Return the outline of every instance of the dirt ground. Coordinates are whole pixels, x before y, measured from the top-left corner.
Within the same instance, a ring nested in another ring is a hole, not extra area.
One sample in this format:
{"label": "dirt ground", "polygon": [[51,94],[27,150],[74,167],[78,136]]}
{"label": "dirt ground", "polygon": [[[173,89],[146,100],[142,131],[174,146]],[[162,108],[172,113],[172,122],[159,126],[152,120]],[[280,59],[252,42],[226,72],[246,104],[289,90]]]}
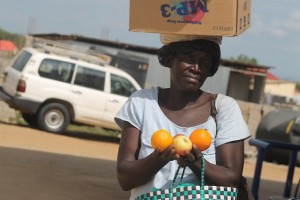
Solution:
{"label": "dirt ground", "polygon": [[[129,192],[122,191],[117,182],[115,170],[118,145],[119,140],[110,138],[85,134],[81,133],[69,132],[59,135],[40,131],[25,127],[5,123],[1,122],[0,128],[0,200],[7,200],[100,200],[128,199]],[[260,188],[260,199],[269,199],[270,196],[279,196],[283,194],[287,171],[287,166],[276,165],[269,163],[264,163],[262,172]],[[255,166],[255,159],[245,159],[244,173],[251,187]],[[293,191],[297,182],[300,178],[300,168],[295,168],[294,178]]]}

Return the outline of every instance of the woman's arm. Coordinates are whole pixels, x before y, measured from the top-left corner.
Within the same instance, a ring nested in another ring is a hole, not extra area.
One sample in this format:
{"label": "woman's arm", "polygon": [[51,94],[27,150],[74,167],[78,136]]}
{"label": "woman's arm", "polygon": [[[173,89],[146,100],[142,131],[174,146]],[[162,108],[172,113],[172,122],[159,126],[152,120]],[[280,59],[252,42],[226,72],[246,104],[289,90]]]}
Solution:
{"label": "woman's arm", "polygon": [[208,162],[205,163],[206,165],[205,173],[207,182],[211,185],[218,185],[236,187],[238,186],[240,179],[242,175],[244,163],[244,140],[238,140],[240,141],[235,141],[221,145],[216,148],[216,165],[211,164]]}
{"label": "woman's arm", "polygon": [[[239,183],[240,179],[242,175],[244,163],[244,140],[238,140],[240,141],[235,141],[221,145],[216,148],[216,164],[212,164],[206,161],[205,162],[205,178],[206,184],[211,185],[216,185],[233,187],[237,187]],[[189,167],[200,180],[201,168],[202,164],[200,159],[202,155],[201,151],[194,146],[192,151],[186,155],[187,160],[180,159],[178,160],[180,165],[185,165]]]}
{"label": "woman's arm", "polygon": [[140,148],[140,131],[129,123],[124,121],[124,125],[122,129],[122,134],[120,143],[119,148],[117,162],[117,175],[120,186],[125,190],[129,190],[144,184],[151,180],[158,171],[171,160],[173,160],[175,152],[172,146],[169,146],[165,151],[161,152],[157,149],[147,157],[143,159],[138,159],[138,155]]}

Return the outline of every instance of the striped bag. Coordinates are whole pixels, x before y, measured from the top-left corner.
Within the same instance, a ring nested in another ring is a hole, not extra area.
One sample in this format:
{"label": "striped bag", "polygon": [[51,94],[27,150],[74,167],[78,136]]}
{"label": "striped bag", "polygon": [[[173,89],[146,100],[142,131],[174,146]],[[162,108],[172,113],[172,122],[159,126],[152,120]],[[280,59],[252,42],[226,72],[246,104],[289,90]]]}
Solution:
{"label": "striped bag", "polygon": [[185,169],[184,167],[183,170],[182,175],[179,183],[176,187],[175,184],[180,168],[178,167],[170,188],[165,190],[157,189],[151,192],[138,196],[135,200],[236,200],[238,192],[237,188],[230,187],[216,186],[211,186],[205,185],[204,176],[204,164],[205,164],[203,156],[202,157],[201,182],[200,185],[189,184],[187,183],[182,183],[183,176]]}

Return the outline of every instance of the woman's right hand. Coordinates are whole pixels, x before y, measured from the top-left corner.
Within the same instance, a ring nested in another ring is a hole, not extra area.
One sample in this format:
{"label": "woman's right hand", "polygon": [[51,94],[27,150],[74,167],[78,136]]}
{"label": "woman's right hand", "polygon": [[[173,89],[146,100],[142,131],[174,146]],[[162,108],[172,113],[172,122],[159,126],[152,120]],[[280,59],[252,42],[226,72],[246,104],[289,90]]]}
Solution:
{"label": "woman's right hand", "polygon": [[201,150],[196,147],[198,146],[194,145],[193,146],[191,151],[187,151],[185,155],[186,156],[180,157],[177,159],[178,164],[182,167],[185,167],[197,164],[197,162],[201,160],[202,154]]}
{"label": "woman's right hand", "polygon": [[160,152],[160,150],[158,148],[154,150],[153,155],[154,156],[167,163],[170,161],[172,161],[178,159],[178,154],[176,154],[175,150],[173,145],[169,145],[164,151]]}
{"label": "woman's right hand", "polygon": [[172,144],[161,152],[157,149],[152,152],[151,154],[144,158],[138,158],[140,150],[141,140],[140,138],[141,134],[139,130],[131,124],[127,122],[124,122],[122,132],[122,136],[120,141],[118,154],[117,165],[117,175],[120,185],[123,189],[127,191],[145,184],[153,179],[153,178],[157,173],[160,170],[170,161],[175,159],[175,150]]}

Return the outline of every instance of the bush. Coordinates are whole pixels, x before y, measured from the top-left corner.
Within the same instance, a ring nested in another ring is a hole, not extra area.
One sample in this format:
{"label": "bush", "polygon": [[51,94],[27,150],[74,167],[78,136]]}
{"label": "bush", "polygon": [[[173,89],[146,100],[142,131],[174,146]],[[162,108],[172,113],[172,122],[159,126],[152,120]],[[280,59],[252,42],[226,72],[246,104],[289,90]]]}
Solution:
{"label": "bush", "polygon": [[12,33],[6,31],[0,28],[0,40],[9,40],[11,41],[16,45],[18,49],[22,49],[24,47],[26,38],[25,37],[24,35]]}

